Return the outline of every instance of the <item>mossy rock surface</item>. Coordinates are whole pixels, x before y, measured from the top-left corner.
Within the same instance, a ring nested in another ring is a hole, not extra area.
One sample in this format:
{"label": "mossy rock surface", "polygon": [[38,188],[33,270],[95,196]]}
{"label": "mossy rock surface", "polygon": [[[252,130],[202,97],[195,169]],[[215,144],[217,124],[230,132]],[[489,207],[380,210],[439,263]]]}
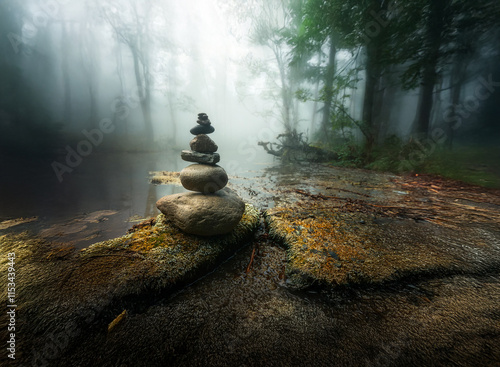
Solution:
{"label": "mossy rock surface", "polygon": [[[121,284],[121,294],[138,293],[142,290],[161,291],[180,282],[189,280],[200,275],[200,271],[207,270],[219,261],[235,251],[251,235],[258,225],[259,221],[259,213],[253,206],[246,204],[242,219],[235,229],[229,234],[209,237],[205,237],[187,234],[182,232],[166,220],[165,216],[161,214],[157,217],[154,225],[145,227],[119,238],[97,243],[82,251],[80,257],[84,263],[92,262],[104,257],[120,256],[120,261],[129,265],[105,270]],[[110,282],[109,277],[99,276],[99,281]],[[80,269],[83,274],[87,271],[84,264]],[[80,277],[72,275],[76,283]]]}
{"label": "mossy rock surface", "polygon": [[414,276],[444,276],[452,274],[482,274],[500,266],[500,232],[498,226],[493,223],[471,223],[465,229],[451,228],[430,222],[384,216],[378,213],[348,210],[337,207],[329,207],[328,200],[317,201],[312,200],[285,207],[278,207],[267,210],[266,219],[270,235],[284,244],[287,250],[287,274],[293,285],[300,288],[318,284],[330,286],[384,283]]}
{"label": "mossy rock surface", "polygon": [[[245,211],[240,222],[232,232],[226,235],[203,237],[185,234],[168,222],[162,214],[142,226],[137,226],[133,232],[118,238],[94,244],[79,252],[69,245],[54,245],[41,238],[25,233],[0,236],[0,282],[7,284],[8,265],[7,255],[10,251],[16,254],[16,300],[18,304],[16,332],[24,337],[18,339],[18,359],[19,365],[27,365],[36,360],[36,351],[50,364],[50,354],[55,359],[68,349],[78,336],[112,321],[125,308],[140,308],[141,304],[150,305],[156,297],[166,297],[171,292],[211,271],[250,239],[260,222],[259,212],[251,205],[246,204]],[[8,320],[3,314],[0,318],[1,334],[5,341]],[[8,304],[5,291],[0,298],[3,305]],[[61,340],[62,346],[55,346],[53,339]],[[45,351],[48,347],[56,350]]]}

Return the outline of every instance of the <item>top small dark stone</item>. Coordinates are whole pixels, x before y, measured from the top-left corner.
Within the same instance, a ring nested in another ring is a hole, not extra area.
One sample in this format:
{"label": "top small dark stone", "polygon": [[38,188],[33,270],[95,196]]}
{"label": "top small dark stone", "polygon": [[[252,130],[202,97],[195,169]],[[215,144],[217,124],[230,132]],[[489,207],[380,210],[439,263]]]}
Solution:
{"label": "top small dark stone", "polygon": [[205,113],[199,113],[198,116],[199,119],[202,120],[208,120],[208,115]]}

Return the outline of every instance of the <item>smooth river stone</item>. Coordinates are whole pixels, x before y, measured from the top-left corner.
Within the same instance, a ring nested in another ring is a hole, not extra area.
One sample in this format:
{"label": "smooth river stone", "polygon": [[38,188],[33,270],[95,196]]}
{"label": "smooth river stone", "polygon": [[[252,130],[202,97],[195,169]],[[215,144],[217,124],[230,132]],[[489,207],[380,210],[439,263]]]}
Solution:
{"label": "smooth river stone", "polygon": [[186,161],[191,162],[195,162],[205,164],[209,164],[214,165],[218,162],[220,161],[220,157],[218,153],[203,153],[187,150],[182,150],[181,153],[181,158]]}
{"label": "smooth river stone", "polygon": [[217,151],[219,147],[215,143],[208,135],[204,134],[202,134],[195,136],[190,142],[190,146],[191,150],[198,152],[209,153],[213,153]]}
{"label": "smooth river stone", "polygon": [[207,236],[224,234],[229,232],[234,229],[241,219],[245,209],[245,205],[238,195],[228,188],[225,188],[213,194],[191,193],[184,193],[168,195],[158,200],[156,204],[158,209],[172,222],[184,232],[197,235]]}
{"label": "smooth river stone", "polygon": [[190,133],[194,135],[205,134],[209,134],[214,132],[215,130],[215,128],[211,125],[197,125],[191,129],[190,132]]}
{"label": "smooth river stone", "polygon": [[225,187],[228,181],[228,175],[222,167],[215,165],[216,166],[201,164],[193,164],[184,168],[180,173],[180,180],[183,187],[188,190],[204,193],[213,193]]}

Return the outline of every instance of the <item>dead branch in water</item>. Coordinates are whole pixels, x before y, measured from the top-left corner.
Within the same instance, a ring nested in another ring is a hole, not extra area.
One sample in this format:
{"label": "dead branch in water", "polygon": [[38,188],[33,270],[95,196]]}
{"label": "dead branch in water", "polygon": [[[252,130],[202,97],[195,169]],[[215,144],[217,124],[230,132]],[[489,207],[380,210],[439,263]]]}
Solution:
{"label": "dead branch in water", "polygon": [[[282,149],[277,151],[272,149],[272,144],[274,143],[266,142],[258,142],[258,145],[263,147],[267,153],[278,157],[281,157],[283,153],[283,151]],[[268,147],[268,145],[271,145],[271,148]]]}
{"label": "dead branch in water", "polygon": [[310,145],[307,138],[303,136],[303,133],[299,133],[295,130],[285,133],[277,135],[277,142],[258,142],[258,145],[263,147],[267,153],[280,158],[286,161],[304,161],[323,162],[339,158],[337,154],[320,148],[316,147]]}

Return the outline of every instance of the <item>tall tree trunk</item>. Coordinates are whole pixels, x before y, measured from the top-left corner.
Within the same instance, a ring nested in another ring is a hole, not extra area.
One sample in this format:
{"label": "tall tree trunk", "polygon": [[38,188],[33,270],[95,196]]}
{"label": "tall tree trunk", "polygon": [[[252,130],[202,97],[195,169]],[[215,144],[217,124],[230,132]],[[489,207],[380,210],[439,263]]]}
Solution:
{"label": "tall tree trunk", "polygon": [[366,65],[365,76],[366,74],[365,89],[363,103],[363,110],[362,117],[364,129],[363,133],[366,139],[365,146],[366,151],[369,156],[373,148],[377,134],[374,122],[374,107],[375,95],[380,75],[379,69],[377,64],[378,60],[378,49],[376,43],[372,41],[366,47]]}
{"label": "tall tree trunk", "polygon": [[275,53],[278,64],[280,75],[281,87],[282,109],[282,116],[286,134],[291,132],[292,119],[291,116],[291,103],[290,88],[287,82],[286,67],[281,57],[280,58],[279,50],[276,50]]}
{"label": "tall tree trunk", "polygon": [[167,90],[167,100],[169,105],[170,117],[171,121],[170,125],[171,137],[170,137],[173,145],[176,140],[177,130],[176,111],[175,100],[175,96],[177,92],[177,85],[175,76],[176,74],[177,59],[173,54],[168,64],[168,75],[167,79],[168,83]]}
{"label": "tall tree trunk", "polygon": [[[316,132],[316,122],[318,106],[319,89],[320,81],[320,77],[318,77],[316,81],[315,86],[313,97],[313,107],[312,112],[310,129],[311,129],[309,136],[312,138]],[[319,58],[317,67],[319,68],[321,64],[322,60],[321,54],[321,50],[318,51]]]}
{"label": "tall tree trunk", "polygon": [[427,136],[429,132],[430,123],[434,97],[433,93],[437,79],[437,67],[439,59],[439,52],[442,41],[442,37],[443,25],[445,17],[445,10],[450,0],[443,0],[437,1],[429,0],[430,11],[427,23],[426,35],[427,53],[422,78],[420,94],[416,119],[416,124],[415,131],[420,134]]}
{"label": "tall tree trunk", "polygon": [[[460,101],[461,94],[466,77],[467,63],[464,57],[459,57],[455,60],[450,77],[450,91],[451,115],[456,116],[458,112],[456,110]],[[454,131],[453,126],[455,122],[453,119],[451,122],[448,122],[446,127],[447,133],[447,139],[446,144],[448,149],[453,149]]]}
{"label": "tall tree trunk", "polygon": [[325,142],[329,140],[329,129],[331,118],[330,120],[333,98],[333,85],[335,76],[336,66],[336,56],[337,52],[336,43],[336,38],[334,32],[330,36],[330,43],[329,56],[328,63],[325,76],[324,97],[324,103],[322,119],[321,126],[322,138]]}
{"label": "tall tree trunk", "polygon": [[134,70],[140,103],[144,122],[145,130],[144,135],[147,144],[153,142],[153,129],[151,116],[150,103],[150,94],[149,85],[147,85],[147,80],[146,80],[148,76],[143,74],[140,67],[140,63],[137,51],[135,48],[131,48],[132,54],[133,56]]}
{"label": "tall tree trunk", "polygon": [[292,129],[292,113],[293,115],[292,106],[292,98],[291,87],[289,83],[289,79],[286,70],[287,66],[281,54],[280,46],[272,43],[272,49],[276,59],[279,71],[280,77],[281,89],[280,93],[281,95],[282,111],[281,111],[283,123],[285,128],[285,133],[290,133]]}
{"label": "tall tree trunk", "polygon": [[422,135],[427,136],[429,132],[430,120],[433,104],[433,100],[434,96],[433,93],[436,79],[435,74],[435,68],[432,69],[425,72],[424,71],[424,75],[420,91],[417,114],[415,132]]}
{"label": "tall tree trunk", "polygon": [[391,72],[390,70],[382,76],[380,80],[379,87],[380,90],[378,94],[375,111],[375,117],[378,135],[375,138],[375,144],[382,142],[388,137],[389,133],[393,131],[391,128],[391,117],[394,107],[394,103],[382,103],[385,101],[394,101],[397,89],[393,84],[390,76]]}
{"label": "tall tree trunk", "polygon": [[[375,36],[369,40],[365,46],[366,54],[366,67],[365,71],[366,77],[363,104],[362,120],[363,124],[363,133],[366,139],[365,144],[366,158],[368,162],[371,158],[371,153],[375,144],[378,133],[378,127],[374,118],[375,114],[374,110],[376,94],[378,91],[382,70],[380,56],[387,38],[386,26],[381,25],[380,32]],[[373,14],[377,14],[379,18],[388,21],[386,13],[389,5],[389,1],[370,0],[370,6],[365,10],[369,20],[373,20]],[[379,106],[384,102],[381,100]]]}
{"label": "tall tree trunk", "polygon": [[124,144],[128,145],[130,136],[129,137],[128,115],[129,107],[125,101],[125,92],[126,88],[124,74],[122,51],[121,43],[117,43],[115,49],[116,71],[120,85],[120,93],[118,99],[115,106],[115,110],[113,118],[113,122],[117,128],[117,132],[120,134],[124,134],[125,138],[121,138],[121,140]]}
{"label": "tall tree trunk", "polygon": [[61,69],[63,81],[63,91],[64,97],[63,114],[64,124],[71,125],[72,121],[72,104],[71,87],[71,83],[69,73],[68,57],[69,53],[69,40],[67,26],[66,22],[61,22],[61,50],[62,48],[61,57]]}
{"label": "tall tree trunk", "polygon": [[89,108],[90,112],[89,117],[89,126],[95,128],[98,124],[98,84],[100,68],[99,67],[99,58],[98,49],[95,45],[97,41],[92,30],[92,24],[86,23],[85,22],[81,24],[80,31],[81,36],[80,39],[80,53],[82,65],[82,70],[85,74],[85,77],[89,94]]}

